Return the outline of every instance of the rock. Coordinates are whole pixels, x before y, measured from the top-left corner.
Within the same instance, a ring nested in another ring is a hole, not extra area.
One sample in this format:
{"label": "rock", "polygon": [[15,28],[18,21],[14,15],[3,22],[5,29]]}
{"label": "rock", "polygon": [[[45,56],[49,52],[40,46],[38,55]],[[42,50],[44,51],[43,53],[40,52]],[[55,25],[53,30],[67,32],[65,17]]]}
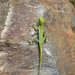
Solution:
{"label": "rock", "polygon": [[[0,28],[1,26],[0,32],[1,36],[0,45],[0,75],[36,75],[38,74],[39,58],[39,51],[38,46],[35,42],[34,44],[30,46],[28,42],[28,40],[32,40],[33,38],[37,37],[35,32],[32,27],[33,23],[35,25],[37,25],[39,16],[43,16],[45,19],[45,30],[47,35],[48,41],[48,42],[43,45],[43,53],[42,64],[41,75],[74,75],[75,73],[75,26],[74,22],[75,10],[74,6],[68,1],[70,0],[37,0],[11,0],[10,3],[10,7],[8,4],[7,7],[4,6],[4,8],[6,12],[8,12],[7,17],[6,16],[6,14],[1,11],[2,16],[1,16]],[[7,1],[0,5],[2,5],[8,2]],[[10,10],[6,10],[6,8],[10,8],[8,9]],[[8,3],[9,5],[9,0]],[[4,20],[3,18],[4,15]],[[1,8],[0,9],[2,10]],[[6,22],[5,20],[6,19]]]}
{"label": "rock", "polygon": [[[6,18],[8,12],[9,6],[9,1],[7,0],[4,1],[5,0],[0,0],[4,2],[2,3],[1,1],[0,4],[0,11],[1,9],[0,14],[0,35],[4,27]],[[1,36],[0,38],[1,40]]]}
{"label": "rock", "polygon": [[[43,15],[46,10],[37,0],[18,0],[14,0],[9,1],[13,3],[10,3],[10,6],[8,12],[3,30],[1,30],[1,34],[0,47],[0,55],[1,57],[0,62],[1,60],[0,65],[1,63],[0,70],[0,75],[31,75],[35,74],[33,75],[38,75],[39,58],[39,51],[38,46],[35,42],[34,44],[30,46],[28,42],[28,40],[32,40],[33,38],[38,37],[33,33],[35,33],[32,27],[33,23],[35,25],[37,25],[39,16],[43,16]],[[50,49],[50,45],[51,44],[47,43],[45,45],[44,43],[43,52],[42,67],[41,71],[41,75],[59,75],[58,69],[56,67],[56,62],[54,58],[53,59],[53,55],[51,55]],[[13,2],[15,1],[15,3]]]}
{"label": "rock", "polygon": [[74,23],[75,9],[71,3],[70,4],[69,0],[52,0],[54,1],[50,0],[39,0],[45,7],[47,10],[44,15],[44,17],[46,21],[46,28],[48,32],[47,31],[47,36],[50,43],[51,51],[56,61],[57,66],[60,73],[60,75],[75,75],[75,27]]}

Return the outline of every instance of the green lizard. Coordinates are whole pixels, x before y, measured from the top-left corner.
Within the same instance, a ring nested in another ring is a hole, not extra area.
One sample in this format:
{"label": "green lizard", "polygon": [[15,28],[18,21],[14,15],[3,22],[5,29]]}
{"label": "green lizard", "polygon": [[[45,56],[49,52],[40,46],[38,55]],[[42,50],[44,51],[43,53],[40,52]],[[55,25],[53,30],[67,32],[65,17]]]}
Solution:
{"label": "green lizard", "polygon": [[40,49],[39,53],[40,52],[39,65],[39,70],[38,75],[40,75],[41,66],[42,62],[42,52],[43,44],[46,38],[45,36],[44,29],[44,25],[45,21],[43,17],[39,17],[39,26],[36,28],[34,25],[33,27],[35,30],[39,32],[38,38],[39,37],[38,39],[33,40],[33,42],[36,41],[39,43],[39,51]]}

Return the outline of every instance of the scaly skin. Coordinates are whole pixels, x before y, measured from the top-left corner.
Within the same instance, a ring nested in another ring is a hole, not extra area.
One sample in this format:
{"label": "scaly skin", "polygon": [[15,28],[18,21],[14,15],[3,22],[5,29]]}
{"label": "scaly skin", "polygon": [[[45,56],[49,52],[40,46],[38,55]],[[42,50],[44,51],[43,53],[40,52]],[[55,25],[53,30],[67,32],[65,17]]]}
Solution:
{"label": "scaly skin", "polygon": [[43,44],[45,39],[44,34],[44,24],[45,22],[43,18],[41,17],[39,17],[39,24],[38,28],[39,32],[39,43],[40,55],[40,62],[39,67],[39,71],[38,75],[40,75],[41,66],[42,62],[42,52]]}
{"label": "scaly skin", "polygon": [[39,70],[38,75],[40,75],[41,66],[42,62],[42,52],[43,44],[45,39],[44,32],[44,25],[45,21],[44,18],[40,17],[39,18],[39,25],[36,29],[34,26],[34,29],[39,31],[39,38],[35,40],[39,43],[40,56],[39,66]]}

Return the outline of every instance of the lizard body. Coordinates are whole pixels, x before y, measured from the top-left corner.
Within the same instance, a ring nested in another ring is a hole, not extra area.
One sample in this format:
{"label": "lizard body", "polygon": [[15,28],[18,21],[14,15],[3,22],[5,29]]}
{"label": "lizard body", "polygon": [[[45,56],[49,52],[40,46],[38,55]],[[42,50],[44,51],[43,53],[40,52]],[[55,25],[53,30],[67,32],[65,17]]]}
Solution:
{"label": "lizard body", "polygon": [[43,18],[41,17],[39,17],[39,27],[38,25],[39,29],[38,27],[39,33],[39,44],[40,54],[40,58],[39,67],[39,71],[38,75],[40,75],[41,66],[42,62],[42,52],[43,44],[45,39],[44,34],[44,24],[45,22]]}
{"label": "lizard body", "polygon": [[39,48],[40,52],[39,50],[40,55],[39,62],[39,70],[38,75],[40,75],[41,66],[42,62],[42,52],[43,44],[45,40],[44,31],[44,25],[45,21],[43,17],[39,17],[39,26],[37,28],[33,27],[36,31],[37,29],[39,33],[39,38],[35,40],[39,43]]}

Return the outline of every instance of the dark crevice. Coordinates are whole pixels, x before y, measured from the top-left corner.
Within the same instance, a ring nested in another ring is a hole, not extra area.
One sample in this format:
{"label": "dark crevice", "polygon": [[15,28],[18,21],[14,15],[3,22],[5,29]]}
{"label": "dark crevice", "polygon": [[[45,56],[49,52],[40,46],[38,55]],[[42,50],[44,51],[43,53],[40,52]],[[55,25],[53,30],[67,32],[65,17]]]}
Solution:
{"label": "dark crevice", "polygon": [[73,28],[72,26],[72,30],[75,34],[75,25]]}

